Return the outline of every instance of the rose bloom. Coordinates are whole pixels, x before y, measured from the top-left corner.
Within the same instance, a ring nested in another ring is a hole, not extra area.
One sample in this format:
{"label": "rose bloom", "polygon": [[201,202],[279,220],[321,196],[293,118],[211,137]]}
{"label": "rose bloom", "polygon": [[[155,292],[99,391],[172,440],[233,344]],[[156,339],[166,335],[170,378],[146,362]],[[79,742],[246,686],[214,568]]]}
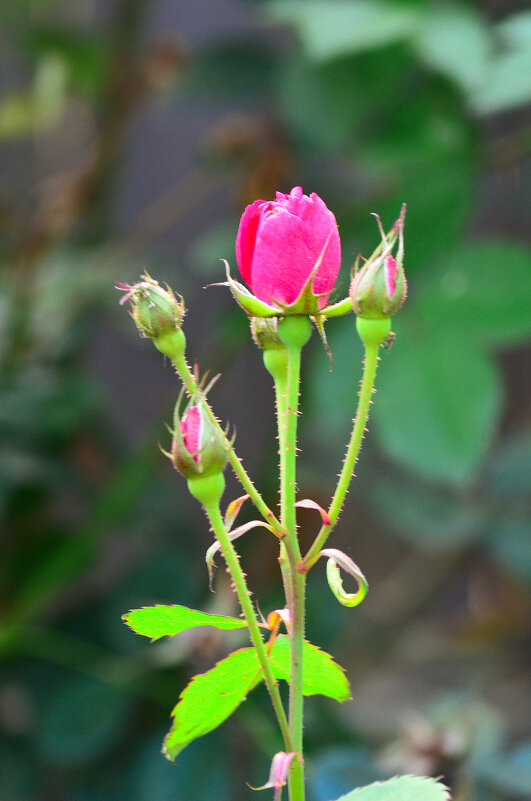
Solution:
{"label": "rose bloom", "polygon": [[316,271],[312,286],[314,295],[322,295],[318,302],[319,309],[324,307],[333,288],[340,268],[341,257],[340,242],[335,216],[317,194],[304,195],[301,187],[294,187],[288,195],[277,192],[275,201],[257,200],[246,208],[241,219],[236,241],[236,254],[238,266],[242,277],[257,298],[267,303],[277,302],[283,305],[291,305],[296,301],[322,254],[322,259]]}

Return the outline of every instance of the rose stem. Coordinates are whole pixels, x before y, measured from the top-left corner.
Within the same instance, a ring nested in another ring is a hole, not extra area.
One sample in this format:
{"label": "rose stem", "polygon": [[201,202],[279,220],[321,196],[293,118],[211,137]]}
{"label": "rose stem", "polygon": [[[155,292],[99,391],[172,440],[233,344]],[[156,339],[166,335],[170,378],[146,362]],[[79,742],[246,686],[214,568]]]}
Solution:
{"label": "rose stem", "polygon": [[297,535],[295,502],[296,498],[296,450],[301,351],[311,334],[311,324],[308,317],[294,316],[281,319],[278,325],[279,337],[287,349],[287,383],[283,411],[283,419],[279,427],[281,474],[281,522],[286,534],[284,541],[288,559],[287,566],[289,573],[290,594],[288,599],[291,622],[290,643],[291,660],[290,695],[290,725],[294,749],[300,756],[292,761],[289,777],[290,801],[304,801],[303,732],[303,655],[306,575],[297,572],[297,566],[300,560],[300,549]]}
{"label": "rose stem", "polygon": [[251,640],[257,654],[263,673],[264,678],[280,728],[286,750],[290,752],[294,750],[290,729],[279,691],[278,683],[273,674],[250,597],[243,572],[240,565],[238,556],[234,547],[228,536],[220,510],[218,502],[204,503],[205,511],[210,521],[214,533],[220,544],[223,555],[233,580],[235,589],[249,630]]}
{"label": "rose stem", "polygon": [[[281,524],[262,498],[242,464],[233,447],[205,398],[204,400],[208,417],[223,437],[227,451],[228,459],[235,473],[246,492],[264,519],[269,522],[279,537],[284,536]],[[200,391],[196,379],[188,365],[184,354],[185,348],[184,334],[181,330],[179,347],[158,349],[170,358],[187,391],[191,395]]]}

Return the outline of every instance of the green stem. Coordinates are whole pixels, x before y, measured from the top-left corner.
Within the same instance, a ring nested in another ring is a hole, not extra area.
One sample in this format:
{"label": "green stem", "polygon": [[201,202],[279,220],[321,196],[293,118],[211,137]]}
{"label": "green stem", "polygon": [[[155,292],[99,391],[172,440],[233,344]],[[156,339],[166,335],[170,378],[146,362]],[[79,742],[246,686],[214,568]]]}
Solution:
{"label": "green stem", "polygon": [[[285,461],[281,458],[286,449],[285,434],[285,421],[287,417],[287,351],[284,347],[264,350],[263,357],[265,367],[272,376],[274,381],[277,421],[280,461],[280,493],[285,482],[284,473]],[[279,560],[287,607],[290,608],[291,598],[291,571],[289,570],[288,559],[285,543],[281,540]]]}
{"label": "green stem", "polygon": [[[224,440],[227,451],[229,461],[235,473],[246,492],[262,516],[275,530],[278,537],[284,536],[281,524],[272,511],[267,505],[251,480],[235,451],[233,446],[215,416],[206,399],[205,406],[209,419],[216,427]],[[200,391],[195,377],[187,364],[185,356],[185,339],[182,331],[178,331],[167,337],[154,340],[154,343],[159,350],[170,358],[187,391],[191,395]]]}
{"label": "green stem", "polygon": [[254,610],[249,595],[244,575],[240,565],[238,556],[226,530],[219,508],[219,503],[206,503],[204,507],[210,521],[214,533],[220,544],[223,555],[229,569],[249,631],[251,640],[255,649],[264,675],[264,679],[270,695],[287,751],[294,751],[294,746],[288,722],[279,691],[278,683],[273,674],[266,651]]}
{"label": "green stem", "polygon": [[365,357],[357,410],[350,440],[338,483],[331,503],[328,512],[330,523],[322,526],[314,542],[299,567],[299,572],[306,572],[315,564],[324,545],[340,514],[359,454],[366,428],[377,369],[379,347],[389,333],[390,327],[390,320],[378,320],[374,321],[363,321],[366,328],[368,323],[379,324],[368,328],[376,328],[377,335],[365,335],[365,328],[363,339],[365,347]]}
{"label": "green stem", "polygon": [[279,322],[278,329],[279,336],[287,351],[287,378],[284,401],[279,418],[280,462],[281,470],[281,522],[286,534],[284,541],[287,557],[287,568],[290,591],[288,600],[291,622],[290,640],[291,662],[289,716],[294,749],[301,756],[292,762],[289,779],[290,801],[304,801],[303,730],[303,660],[305,597],[306,575],[296,572],[300,559],[300,551],[296,526],[296,452],[301,350],[311,334],[311,323],[307,317],[285,317]]}

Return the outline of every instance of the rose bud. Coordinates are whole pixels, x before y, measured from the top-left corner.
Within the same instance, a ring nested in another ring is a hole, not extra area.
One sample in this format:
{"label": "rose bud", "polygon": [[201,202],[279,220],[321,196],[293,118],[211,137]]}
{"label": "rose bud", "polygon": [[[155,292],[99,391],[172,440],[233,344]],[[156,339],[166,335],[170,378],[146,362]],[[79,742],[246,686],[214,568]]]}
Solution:
{"label": "rose bud", "polygon": [[317,194],[304,195],[301,187],[295,187],[288,195],[277,192],[275,201],[258,200],[247,207],[241,219],[236,242],[236,256],[240,273],[253,294],[249,293],[245,288],[229,279],[229,284],[238,301],[252,316],[273,316],[277,314],[314,314],[325,307],[338,275],[341,260],[340,241],[335,217]]}
{"label": "rose bud", "polygon": [[[350,296],[354,310],[359,317],[366,319],[382,319],[390,317],[398,311],[404,302],[407,294],[407,285],[403,268],[404,245],[403,232],[406,208],[404,204],[399,217],[387,235],[382,228],[380,218],[376,215],[382,239],[381,243],[364,265],[354,275],[350,289]],[[398,241],[396,257],[391,253]]]}
{"label": "rose bud", "polygon": [[258,347],[264,351],[280,349],[284,349],[284,345],[281,341],[278,334],[278,318],[268,318],[252,317],[250,325],[251,333],[253,340]]}
{"label": "rose bud", "polygon": [[120,301],[121,305],[127,301],[131,301],[131,314],[141,334],[149,338],[154,339],[171,332],[180,329],[185,311],[183,298],[177,299],[170,287],[164,288],[147,274],[141,275],[142,281],[132,285],[117,284],[116,288],[126,293]]}
{"label": "rose bud", "polygon": [[142,277],[141,281],[133,285],[117,284],[116,288],[126,293],[119,303],[131,302],[131,315],[141,335],[151,339],[160,351],[171,358],[184,354],[186,344],[184,335],[181,329],[182,322],[185,312],[184,302],[182,298],[177,299],[170,287],[163,288],[146,273]]}
{"label": "rose bud", "polygon": [[221,473],[225,466],[227,459],[226,445],[218,430],[212,423],[208,416],[203,400],[192,398],[181,418],[180,413],[181,395],[176,407],[171,457],[174,465],[185,477],[189,478],[210,476]]}

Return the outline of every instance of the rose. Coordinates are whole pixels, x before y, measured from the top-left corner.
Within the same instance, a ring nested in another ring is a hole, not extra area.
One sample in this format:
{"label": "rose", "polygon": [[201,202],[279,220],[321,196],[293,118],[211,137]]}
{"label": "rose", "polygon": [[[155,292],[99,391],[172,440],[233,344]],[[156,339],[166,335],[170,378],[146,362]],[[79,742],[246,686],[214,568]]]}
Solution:
{"label": "rose", "polygon": [[304,195],[301,187],[294,187],[288,195],[277,192],[275,201],[257,200],[246,208],[241,219],[236,241],[236,258],[241,275],[256,297],[269,304],[275,302],[284,306],[290,306],[296,302],[314,273],[309,289],[317,300],[316,308],[324,308],[338,275],[341,259],[340,242],[335,216],[317,194]]}

